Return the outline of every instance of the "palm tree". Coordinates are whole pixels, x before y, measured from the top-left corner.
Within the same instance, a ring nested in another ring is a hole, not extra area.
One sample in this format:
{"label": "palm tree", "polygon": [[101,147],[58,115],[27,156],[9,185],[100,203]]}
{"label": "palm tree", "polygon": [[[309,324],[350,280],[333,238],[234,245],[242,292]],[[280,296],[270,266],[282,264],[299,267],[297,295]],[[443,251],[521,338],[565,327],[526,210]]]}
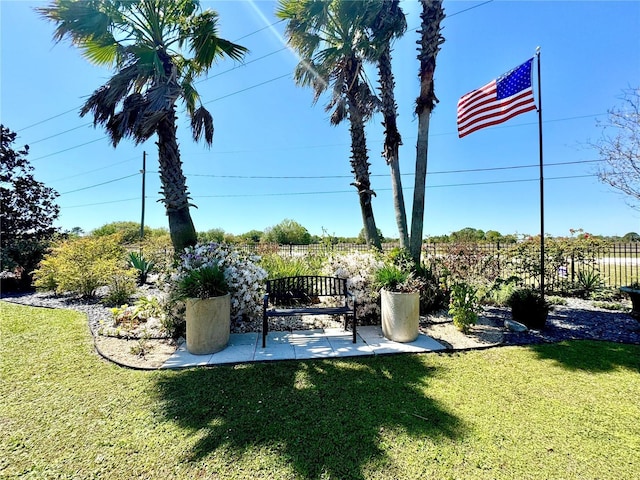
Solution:
{"label": "palm tree", "polygon": [[314,88],[314,104],[330,87],[331,98],[325,109],[330,115],[331,125],[339,125],[344,119],[349,119],[351,140],[351,165],[354,176],[354,185],[358,192],[367,243],[381,249],[380,240],[375,222],[372,205],[372,198],[375,194],[371,188],[368,157],[364,125],[371,117],[377,105],[377,100],[370,88],[364,73],[364,61],[370,54],[369,39],[364,29],[371,22],[372,8],[380,2],[331,0],[281,0],[276,15],[288,21],[286,31],[289,43],[298,53],[300,61],[295,70],[294,77],[297,84]]}
{"label": "palm tree", "polygon": [[84,1],[56,0],[46,7],[37,9],[40,14],[56,24],[54,39],[58,42],[66,38],[92,63],[114,68],[115,74],[91,95],[81,109],[80,116],[93,113],[94,125],[102,125],[106,130],[115,148],[123,137],[132,137],[137,145],[157,134],[162,195],[168,218],[172,242],[176,252],[196,243],[197,237],[189,209],[190,203],[177,141],[176,108],[178,100],[182,101],[190,118],[193,137],[196,142],[202,137],[209,146],[213,139],[213,122],[211,114],[201,105],[198,93],[194,87],[195,78],[207,72],[215,61],[224,56],[241,61],[247,48],[217,37],[218,14],[212,10],[201,11],[198,0],[145,0],[133,1],[99,0]]}
{"label": "palm tree", "polygon": [[399,147],[402,143],[401,137],[397,127],[397,106],[394,93],[395,82],[392,70],[391,59],[391,42],[405,33],[407,27],[406,18],[399,4],[399,0],[383,0],[381,7],[371,26],[371,40],[374,47],[377,60],[380,87],[379,87],[385,137],[383,155],[390,168],[395,213],[401,249],[409,249],[409,241],[405,205],[399,163]]}
{"label": "palm tree", "polygon": [[428,147],[429,121],[431,113],[438,100],[435,95],[433,78],[436,66],[436,57],[444,40],[441,34],[441,23],[445,16],[441,0],[421,0],[422,6],[420,36],[418,59],[420,63],[420,94],[416,101],[416,107],[415,111],[418,117],[418,132],[416,156],[415,180],[410,241],[410,251],[414,262],[419,265],[421,254],[424,214],[425,193]]}

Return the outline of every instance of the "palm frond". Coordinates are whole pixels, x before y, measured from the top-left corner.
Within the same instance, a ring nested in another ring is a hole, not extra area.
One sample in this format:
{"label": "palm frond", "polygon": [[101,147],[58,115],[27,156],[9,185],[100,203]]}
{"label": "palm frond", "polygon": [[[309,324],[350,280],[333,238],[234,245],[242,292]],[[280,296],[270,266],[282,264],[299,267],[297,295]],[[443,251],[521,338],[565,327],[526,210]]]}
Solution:
{"label": "palm frond", "polygon": [[83,42],[82,46],[83,52],[83,56],[90,62],[97,65],[105,65],[109,66],[117,64],[122,55],[122,46],[109,35],[100,39],[89,39]]}
{"label": "palm frond", "polygon": [[194,112],[191,116],[191,126],[194,140],[198,142],[204,133],[205,142],[210,146],[213,140],[214,128],[212,116],[208,110],[202,106],[197,109]]}
{"label": "palm frond", "polygon": [[210,9],[198,15],[193,17],[189,25],[189,29],[182,34],[186,36],[181,40],[180,44],[187,42],[197,64],[206,69],[210,68],[217,58],[225,56],[237,61],[241,61],[249,49],[219,37],[217,28],[218,14]]}
{"label": "palm frond", "polygon": [[81,46],[86,40],[95,40],[108,33],[110,22],[109,16],[100,7],[103,2],[89,1],[81,1],[59,0],[47,7],[35,8],[40,15],[57,24],[54,34],[54,39],[57,43],[67,37],[73,44]]}
{"label": "palm frond", "polygon": [[[331,113],[330,120],[331,125],[336,126],[346,119],[348,115],[348,110],[346,102],[342,99],[338,99],[335,105],[335,107]],[[326,110],[330,112],[330,108],[327,107]]]}
{"label": "palm frond", "polygon": [[180,84],[182,91],[182,98],[185,104],[188,113],[191,117],[193,115],[196,109],[196,104],[200,97],[197,91],[194,86],[194,79],[190,69],[187,69],[185,76],[181,79]]}
{"label": "palm frond", "polygon": [[161,111],[166,112],[173,109],[175,104],[181,93],[181,89],[176,83],[158,83],[148,89],[146,93],[147,106],[146,110],[149,112],[157,112]]}
{"label": "palm frond", "polygon": [[110,93],[108,85],[105,85],[96,90],[82,106],[80,112],[81,117],[85,116],[87,113],[92,112],[94,119],[94,127],[98,124],[106,124],[115,112],[115,104],[106,101]]}

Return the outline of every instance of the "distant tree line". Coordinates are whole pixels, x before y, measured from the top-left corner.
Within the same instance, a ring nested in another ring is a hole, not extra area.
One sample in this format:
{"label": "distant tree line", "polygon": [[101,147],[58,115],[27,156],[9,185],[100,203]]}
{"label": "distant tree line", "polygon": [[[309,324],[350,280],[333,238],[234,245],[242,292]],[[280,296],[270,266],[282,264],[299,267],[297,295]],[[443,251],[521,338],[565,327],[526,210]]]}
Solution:
{"label": "distant tree line", "polygon": [[[322,235],[313,235],[300,223],[290,219],[285,219],[279,223],[261,230],[254,229],[241,234],[230,233],[221,228],[215,228],[197,233],[199,243],[210,242],[241,244],[259,244],[304,245],[324,243],[331,244],[366,244],[365,233],[362,229],[357,237],[339,236],[331,235],[326,232]],[[459,243],[463,242],[513,244],[522,239],[531,238],[527,235],[503,234],[495,230],[485,230],[467,227],[446,235],[429,236],[424,239],[423,243]],[[95,236],[101,236],[119,233],[124,243],[137,243],[140,239],[140,224],[134,221],[122,221],[105,224],[89,233]],[[569,229],[570,235],[566,238],[591,238],[615,242],[640,242],[640,234],[631,231],[623,236],[604,236],[587,233],[580,229]],[[144,227],[144,239],[157,238],[170,235],[166,228],[156,228]],[[81,228],[77,227],[64,233],[68,236],[77,236],[85,234]],[[385,237],[379,229],[378,234],[384,243],[398,242],[398,238]]]}

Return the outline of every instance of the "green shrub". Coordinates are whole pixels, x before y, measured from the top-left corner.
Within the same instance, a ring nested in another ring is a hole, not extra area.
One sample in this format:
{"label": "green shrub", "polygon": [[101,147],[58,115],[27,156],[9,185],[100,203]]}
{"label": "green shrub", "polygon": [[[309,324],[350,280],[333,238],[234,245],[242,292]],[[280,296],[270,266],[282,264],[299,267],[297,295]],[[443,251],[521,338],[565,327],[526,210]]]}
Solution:
{"label": "green shrub", "polygon": [[509,298],[507,304],[512,310],[512,315],[513,319],[525,325],[530,328],[541,329],[545,326],[548,313],[550,309],[550,305],[546,301],[541,295],[539,291],[528,288],[519,288],[514,291]]}
{"label": "green shrub", "polygon": [[590,293],[589,298],[592,300],[606,302],[611,302],[618,301],[625,297],[618,288],[612,287],[603,287],[595,291]]}
{"label": "green shrub", "polygon": [[125,270],[115,273],[111,278],[109,284],[108,292],[103,302],[108,305],[120,305],[127,302],[133,295],[136,291],[136,281],[137,273],[132,270]]}
{"label": "green shrub", "polygon": [[550,305],[567,305],[567,301],[566,298],[559,296],[556,295],[546,296],[547,303]]}
{"label": "green shrub", "polygon": [[[118,234],[121,242],[125,244],[137,243],[140,239],[140,224],[133,221],[116,221],[104,225],[92,231],[90,235],[97,237],[103,237]],[[143,232],[145,238],[151,235],[152,233],[151,229],[146,225]]]}
{"label": "green shrub", "polygon": [[124,249],[121,245],[119,235],[99,237],[82,237],[57,243],[41,262],[39,267],[34,273],[36,287],[43,289],[54,287],[56,293],[67,292],[75,293],[85,297],[94,297],[98,287],[109,285],[114,277],[123,270]]}
{"label": "green shrub", "polygon": [[462,282],[452,285],[451,291],[449,312],[453,317],[453,322],[456,327],[465,334],[469,333],[470,326],[476,324],[478,319],[479,306],[476,295],[476,290],[469,284]]}
{"label": "green shrub", "polygon": [[149,275],[153,269],[155,265],[153,261],[146,258],[143,253],[133,252],[129,252],[129,265],[134,268],[137,272],[137,282],[140,286],[145,284]]}
{"label": "green shrub", "polygon": [[393,247],[386,255],[390,263],[398,267],[402,270],[407,271],[415,270],[415,265],[409,251],[398,247]]}
{"label": "green shrub", "polygon": [[149,262],[154,263],[153,271],[157,273],[167,273],[172,269],[174,258],[174,252],[169,233],[168,232],[163,234],[160,232],[156,235],[154,235],[145,239],[141,246],[141,251],[144,252],[144,258]]}
{"label": "green shrub", "polygon": [[408,282],[410,278],[410,273],[401,269],[397,266],[392,264],[386,264],[374,272],[374,280],[372,286],[375,290],[384,289],[388,291],[398,292],[415,291]]}
{"label": "green shrub", "polygon": [[262,268],[267,271],[268,279],[296,276],[315,275],[319,274],[321,263],[316,261],[316,257],[310,257],[304,256],[300,257],[296,256],[283,257],[276,253],[271,253],[263,255],[259,263]]}
{"label": "green shrub", "polygon": [[134,305],[130,305],[126,303],[122,304],[118,307],[111,308],[115,327],[124,327],[127,329],[135,329],[141,322],[145,322],[150,318],[155,317],[162,321],[164,314],[164,308],[159,299],[155,297],[142,297],[136,301]]}
{"label": "green shrub", "polygon": [[205,265],[189,271],[178,281],[175,292],[178,298],[186,299],[187,298],[208,298],[225,295],[229,293],[229,287],[225,275],[225,270],[216,263],[211,265]]}
{"label": "green shrub", "polygon": [[598,308],[615,311],[626,311],[630,309],[623,304],[619,302],[603,301],[594,301],[593,306]]}
{"label": "green shrub", "polygon": [[587,297],[593,292],[595,292],[601,288],[602,282],[600,275],[597,271],[588,269],[590,270],[582,270],[578,272],[577,277],[577,282],[579,286],[582,296]]}
{"label": "green shrub", "polygon": [[481,298],[482,302],[491,305],[502,306],[506,306],[509,298],[513,292],[517,289],[521,282],[521,280],[517,277],[513,276],[506,279],[497,278],[490,288],[483,292],[479,292],[478,298]]}

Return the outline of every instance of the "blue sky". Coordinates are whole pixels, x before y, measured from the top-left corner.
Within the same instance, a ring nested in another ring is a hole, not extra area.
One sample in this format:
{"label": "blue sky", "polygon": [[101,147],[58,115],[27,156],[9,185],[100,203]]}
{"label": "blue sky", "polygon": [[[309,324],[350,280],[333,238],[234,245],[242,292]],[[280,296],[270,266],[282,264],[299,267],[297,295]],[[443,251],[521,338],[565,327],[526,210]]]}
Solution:
{"label": "blue sky", "polygon": [[[445,1],[444,35],[446,39],[437,60],[435,87],[439,102],[431,119],[424,235],[442,235],[466,227],[520,234],[539,234],[538,132],[536,112],[525,113],[500,126],[483,129],[459,140],[456,131],[456,105],[458,98],[532,57],[538,45],[542,50],[542,75],[545,177],[545,232],[565,236],[572,228],[605,235],[619,235],[640,230],[639,213],[628,205],[627,199],[596,179],[597,153],[584,145],[600,136],[597,120],[605,121],[607,110],[620,103],[621,90],[638,84],[640,77],[640,2],[580,1],[493,1],[485,2]],[[283,44],[284,23],[275,24],[275,1],[201,1],[203,8],[212,8],[220,13],[220,35],[251,49],[244,63],[220,62],[196,85],[205,105],[213,113],[215,128],[213,148],[193,143],[183,114],[178,127],[184,173],[195,205],[192,214],[197,231],[219,228],[235,234],[268,228],[289,217],[305,226],[311,233],[356,236],[363,226],[349,165],[350,145],[348,125],[330,127],[322,99],[313,106],[311,90],[295,86],[291,74],[298,60]],[[77,114],[83,100],[110,77],[110,70],[91,65],[68,43],[52,44],[53,25],[39,18],[32,8],[45,3],[1,0],[0,5],[1,55],[0,112],[2,124],[19,134],[16,147],[28,144],[36,178],[60,192],[60,228],[80,227],[87,232],[111,221],[140,221],[142,154],[147,152],[145,225],[167,227],[163,205],[158,202],[157,148],[153,140],[138,146],[126,139],[114,150],[101,129],[94,129],[89,118]],[[393,54],[400,129],[404,143],[400,155],[407,209],[411,210],[417,122],[412,109],[418,90],[416,45],[419,9],[418,2],[402,2],[410,29],[395,45]],[[380,155],[383,140],[379,114],[367,126],[376,223],[385,236],[397,236],[387,165]],[[369,80],[377,81],[373,68]]]}

